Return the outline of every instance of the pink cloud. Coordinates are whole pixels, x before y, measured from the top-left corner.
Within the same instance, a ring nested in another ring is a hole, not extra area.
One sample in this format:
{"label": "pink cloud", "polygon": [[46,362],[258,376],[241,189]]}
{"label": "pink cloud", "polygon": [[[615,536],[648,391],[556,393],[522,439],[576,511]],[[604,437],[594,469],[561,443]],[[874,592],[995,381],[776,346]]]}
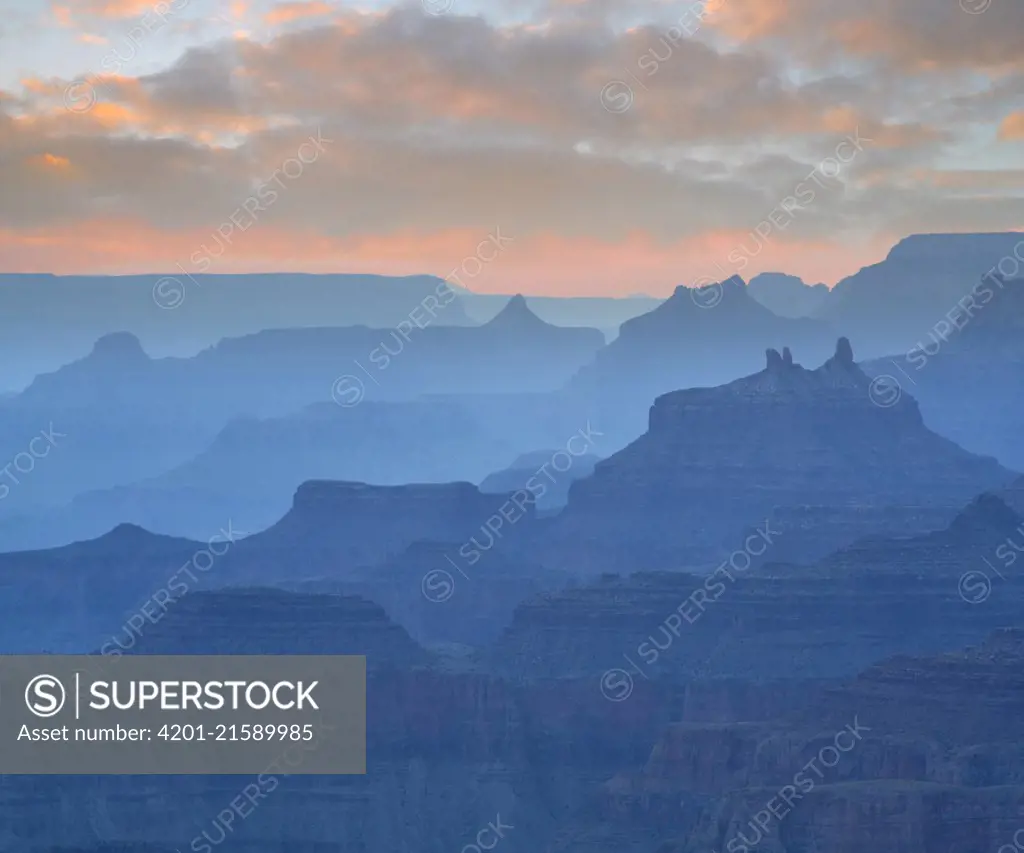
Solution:
{"label": "pink cloud", "polygon": [[[880,261],[895,238],[880,238],[859,246],[820,241],[767,242],[754,255],[752,235],[739,232],[711,232],[664,245],[639,232],[614,242],[549,234],[520,236],[497,229],[507,245],[494,262],[478,264],[476,248],[492,234],[485,229],[450,229],[433,232],[414,231],[340,238],[258,224],[244,233],[235,233],[230,244],[206,271],[211,274],[276,270],[302,272],[368,272],[397,275],[428,273],[457,280],[476,292],[518,292],[555,295],[625,295],[642,292],[666,296],[676,285],[739,274],[748,279],[759,272],[779,270],[802,276],[806,281],[832,283],[866,264]],[[85,223],[32,230],[0,229],[0,247],[11,271],[79,274],[174,273],[179,264],[192,275],[201,271],[188,260],[198,251],[209,256],[221,248],[210,230],[167,231],[129,221],[93,220]],[[737,248],[744,247],[745,265],[729,260]]]}

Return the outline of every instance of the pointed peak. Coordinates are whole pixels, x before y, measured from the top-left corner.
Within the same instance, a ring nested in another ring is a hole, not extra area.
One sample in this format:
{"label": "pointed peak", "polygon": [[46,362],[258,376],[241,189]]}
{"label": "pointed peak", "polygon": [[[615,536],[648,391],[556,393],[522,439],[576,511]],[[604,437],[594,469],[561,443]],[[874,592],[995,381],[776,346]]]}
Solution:
{"label": "pointed peak", "polygon": [[[139,553],[150,549],[178,545],[189,546],[190,542],[186,539],[152,532],[136,524],[124,522],[96,538],[77,541],[54,550],[81,553],[106,553],[112,551],[119,553]],[[195,547],[200,543],[190,543]]]}
{"label": "pointed peak", "polygon": [[791,351],[788,347],[784,347],[782,356],[784,365],[791,366],[793,365],[793,359]]}
{"label": "pointed peak", "polygon": [[526,298],[520,293],[516,293],[494,317],[484,324],[485,327],[503,329],[511,329],[534,330],[552,328],[546,323],[526,305]]}
{"label": "pointed peak", "polygon": [[155,535],[141,526],[130,522],[121,522],[105,534],[98,538],[102,539],[106,538],[123,540],[127,538],[139,539],[151,537]]}
{"label": "pointed peak", "polygon": [[151,531],[137,524],[129,522],[123,522],[91,541],[98,545],[106,545],[111,544],[123,546],[140,548],[148,544],[174,541],[189,541],[178,537],[169,536]]}
{"label": "pointed peak", "polygon": [[544,326],[548,325],[531,310],[522,294],[513,295],[500,312],[485,325],[490,326],[496,325],[507,326],[513,323],[517,325]]}
{"label": "pointed peak", "polygon": [[974,499],[951,523],[950,530],[956,532],[964,532],[970,530],[983,530],[1008,531],[1021,526],[1022,519],[997,495],[986,492]]}

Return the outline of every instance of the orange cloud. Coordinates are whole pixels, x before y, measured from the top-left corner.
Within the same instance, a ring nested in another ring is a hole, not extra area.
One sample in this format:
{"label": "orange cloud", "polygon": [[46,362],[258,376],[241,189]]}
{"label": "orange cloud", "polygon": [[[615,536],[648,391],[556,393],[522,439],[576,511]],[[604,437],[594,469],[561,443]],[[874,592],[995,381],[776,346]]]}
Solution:
{"label": "orange cloud", "polygon": [[222,107],[214,108],[201,106],[191,109],[162,102],[137,78],[114,74],[98,74],[71,82],[55,79],[26,78],[20,82],[26,92],[35,97],[32,110],[14,118],[15,122],[49,135],[132,133],[142,136],[174,136],[209,145],[223,141],[224,135],[246,135],[275,126],[275,118],[256,114],[246,114]]}
{"label": "orange cloud", "polygon": [[296,2],[289,2],[281,3],[265,15],[266,24],[277,25],[293,22],[297,20],[326,15],[333,13],[336,9],[329,4],[320,0],[296,0]]}
{"label": "orange cloud", "polygon": [[56,4],[52,6],[52,10],[54,17],[60,26],[69,27],[73,25],[71,7]]}
{"label": "orange cloud", "polygon": [[704,8],[703,22],[718,29],[732,38],[742,41],[748,41],[763,38],[774,34],[784,27],[793,12],[789,0],[710,0]]}
{"label": "orange cloud", "polygon": [[112,130],[138,124],[138,115],[128,107],[120,104],[103,102],[98,102],[93,108],[91,114],[92,118],[105,127]]}
{"label": "orange cloud", "polygon": [[32,163],[44,169],[51,171],[66,171],[70,168],[71,164],[68,158],[48,153],[31,158]]}
{"label": "orange cloud", "polygon": [[1018,111],[1006,117],[1001,124],[998,130],[998,138],[1003,141],[1011,141],[1024,140],[1024,111]]}
{"label": "orange cloud", "polygon": [[[650,32],[623,39],[613,51],[563,48],[563,44],[585,43],[589,35],[566,26],[550,39],[521,27],[504,28],[426,15],[405,7],[385,13],[337,13],[329,25],[280,36],[265,44],[246,41],[245,29],[234,33],[241,43],[225,63],[245,85],[233,87],[232,96],[206,100],[204,87],[191,82],[175,90],[183,93],[143,110],[144,93],[99,92],[100,99],[131,105],[142,120],[159,111],[159,118],[134,131],[162,133],[171,126],[190,126],[192,138],[203,140],[202,132],[236,132],[226,125],[252,115],[343,114],[355,123],[400,129],[435,122],[458,122],[496,132],[509,128],[547,134],[564,145],[603,137],[624,145],[665,144],[673,146],[699,140],[744,141],[759,133],[780,136],[826,132],[851,133],[859,125],[871,139],[881,138],[867,128],[872,124],[881,131],[886,147],[915,145],[914,126],[889,131],[867,102],[855,110],[835,106],[820,93],[760,83],[771,82],[772,66],[763,57],[743,58],[737,53],[716,54],[697,42],[682,42],[636,98],[628,116],[619,116],[601,107],[606,82],[624,72],[615,55],[635,61]],[[324,0],[294,0],[268,10],[265,20],[280,23],[338,11]],[[442,45],[461,38],[479,39],[479,56],[455,56]],[[196,63],[196,70],[169,70],[163,75],[169,92],[177,76],[205,73],[215,86],[220,84],[212,70]],[[715,0],[709,14],[719,15],[746,0]],[[700,88],[687,85],[696,73],[706,74]],[[778,0],[771,0],[775,17],[788,8]],[[245,3],[237,2],[228,8],[242,12]],[[159,86],[148,88],[159,101]]]}
{"label": "orange cloud", "polygon": [[29,93],[37,95],[49,95],[53,93],[53,89],[52,85],[38,78],[32,77],[30,78],[24,78],[20,80],[22,87]]}
{"label": "orange cloud", "polygon": [[845,0],[723,0],[704,16],[704,23],[743,43],[772,39],[785,42],[790,57],[809,58],[815,63],[825,65],[843,52],[859,57],[882,59],[894,65],[917,72],[938,72],[955,68],[1005,72],[1022,68],[1018,34],[1024,18],[1024,7],[1017,3],[998,3],[976,2],[971,5],[985,8],[985,14],[965,15],[966,3],[936,3],[931,0],[901,0],[897,3],[879,0],[850,3]]}

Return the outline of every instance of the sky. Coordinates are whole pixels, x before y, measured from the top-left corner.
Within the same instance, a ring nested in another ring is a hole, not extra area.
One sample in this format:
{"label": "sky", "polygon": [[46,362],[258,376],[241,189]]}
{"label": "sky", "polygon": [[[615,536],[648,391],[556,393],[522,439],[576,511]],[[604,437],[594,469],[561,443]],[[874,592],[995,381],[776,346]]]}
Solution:
{"label": "sky", "polygon": [[675,287],[777,270],[829,285],[884,257],[894,243],[912,233],[1024,230],[1024,2],[1017,0],[435,0],[347,3],[330,0],[0,0],[0,271],[70,274],[219,273],[262,271],[429,273],[449,277],[478,292],[584,295],[668,294]]}

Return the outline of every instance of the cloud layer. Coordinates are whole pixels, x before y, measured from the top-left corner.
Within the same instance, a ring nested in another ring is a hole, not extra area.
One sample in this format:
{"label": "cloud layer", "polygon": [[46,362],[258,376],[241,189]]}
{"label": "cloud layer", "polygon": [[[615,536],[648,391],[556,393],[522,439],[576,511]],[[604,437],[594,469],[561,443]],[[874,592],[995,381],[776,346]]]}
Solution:
{"label": "cloud layer", "polygon": [[[740,271],[730,257],[743,245],[744,275],[775,268],[829,283],[880,257],[890,243],[911,232],[1020,229],[1024,163],[1024,6],[1004,0],[903,0],[852,4],[829,0],[709,0],[692,4],[553,0],[474,14],[454,0],[359,11],[317,0],[262,7],[233,3],[222,25],[232,31],[210,41],[213,25],[182,1],[84,0],[51,6],[48,26],[76,42],[85,34],[96,61],[74,74],[53,75],[45,54],[0,92],[0,247],[7,269],[70,272],[298,270],[446,273],[498,226],[517,242],[476,286],[487,291],[665,293],[678,283]],[[219,233],[225,249],[215,259],[207,252]],[[208,270],[196,270],[196,253],[211,260]]]}

